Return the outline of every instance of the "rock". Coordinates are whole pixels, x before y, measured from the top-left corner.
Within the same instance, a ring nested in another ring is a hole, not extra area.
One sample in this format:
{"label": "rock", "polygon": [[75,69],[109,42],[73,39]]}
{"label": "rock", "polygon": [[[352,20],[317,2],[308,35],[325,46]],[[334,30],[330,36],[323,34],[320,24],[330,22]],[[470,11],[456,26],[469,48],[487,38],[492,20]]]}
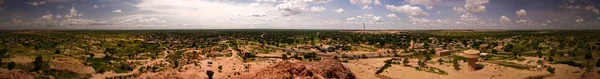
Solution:
{"label": "rock", "polygon": [[56,58],[51,61],[49,65],[50,65],[50,69],[53,69],[58,71],[62,71],[74,73],[81,75],[85,75],[94,74],[95,72],[95,71],[92,67],[86,66],[82,63],[82,61],[70,58]]}
{"label": "rock", "polygon": [[24,71],[15,69],[11,70],[3,69],[5,68],[0,68],[0,79],[34,79],[34,74],[29,72]]}
{"label": "rock", "polygon": [[356,78],[354,74],[347,68],[342,65],[341,63],[336,61],[337,60],[329,59],[324,59],[320,61],[310,62],[288,63],[281,63],[274,66],[263,69],[262,70],[252,74],[246,74],[236,77],[232,78],[235,79],[308,79],[332,79],[330,78],[337,79],[354,79]]}

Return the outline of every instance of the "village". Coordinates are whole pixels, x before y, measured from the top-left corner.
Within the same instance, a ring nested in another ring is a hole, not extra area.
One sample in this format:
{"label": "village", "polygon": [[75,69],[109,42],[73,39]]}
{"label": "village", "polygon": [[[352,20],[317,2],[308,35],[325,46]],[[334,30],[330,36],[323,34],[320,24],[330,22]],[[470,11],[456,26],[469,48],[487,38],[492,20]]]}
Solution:
{"label": "village", "polygon": [[304,30],[300,31],[276,30],[238,30],[234,31],[224,30],[168,30],[164,31],[121,31],[99,32],[59,31],[13,31],[0,33],[0,49],[1,59],[0,78],[6,79],[63,78],[120,79],[159,79],[172,78],[195,79],[251,79],[264,78],[271,79],[294,78],[315,78],[368,79],[420,79],[424,78],[433,79],[457,79],[474,78],[497,79],[538,79],[542,78],[555,79],[596,79],[600,78],[600,57],[598,51],[600,36],[595,32],[538,31],[515,32],[493,31],[389,31]]}

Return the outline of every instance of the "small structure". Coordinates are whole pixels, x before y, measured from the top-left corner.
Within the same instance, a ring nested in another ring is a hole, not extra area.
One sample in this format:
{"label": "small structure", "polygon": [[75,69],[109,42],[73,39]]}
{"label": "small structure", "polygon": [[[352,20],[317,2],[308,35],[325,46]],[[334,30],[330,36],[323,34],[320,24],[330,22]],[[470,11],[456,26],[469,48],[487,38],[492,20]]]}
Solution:
{"label": "small structure", "polygon": [[468,64],[471,68],[472,70],[476,70],[475,69],[477,65],[476,66],[477,59],[478,59],[480,55],[480,51],[471,49],[470,49],[468,50],[467,50],[463,52],[463,56],[468,59]]}
{"label": "small structure", "polygon": [[452,53],[450,50],[440,50],[442,51],[437,51],[434,53],[438,56],[448,55]]}

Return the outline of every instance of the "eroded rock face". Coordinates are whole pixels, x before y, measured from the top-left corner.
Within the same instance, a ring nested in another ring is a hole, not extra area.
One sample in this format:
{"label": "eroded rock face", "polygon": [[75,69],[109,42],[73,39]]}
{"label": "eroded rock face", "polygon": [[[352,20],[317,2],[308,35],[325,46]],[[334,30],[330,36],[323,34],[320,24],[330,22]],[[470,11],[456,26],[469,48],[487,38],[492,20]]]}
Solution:
{"label": "eroded rock face", "polygon": [[49,63],[50,67],[50,69],[53,69],[58,71],[62,71],[75,73],[81,75],[85,75],[94,74],[95,72],[95,71],[92,67],[86,66],[82,63],[82,61],[74,59],[68,58],[58,58],[54,59]]}
{"label": "eroded rock face", "polygon": [[0,68],[0,79],[34,79],[34,74],[26,71],[19,70],[13,69],[14,70],[9,70],[2,68]]}
{"label": "eroded rock face", "polygon": [[339,79],[355,79],[355,75],[348,69],[345,67],[339,62],[335,60],[331,59],[325,59],[323,60],[314,62],[310,62],[288,63],[283,63],[276,65],[275,66],[266,68],[258,72],[251,74],[247,74],[243,75],[233,78],[234,79],[332,79],[330,78]]}

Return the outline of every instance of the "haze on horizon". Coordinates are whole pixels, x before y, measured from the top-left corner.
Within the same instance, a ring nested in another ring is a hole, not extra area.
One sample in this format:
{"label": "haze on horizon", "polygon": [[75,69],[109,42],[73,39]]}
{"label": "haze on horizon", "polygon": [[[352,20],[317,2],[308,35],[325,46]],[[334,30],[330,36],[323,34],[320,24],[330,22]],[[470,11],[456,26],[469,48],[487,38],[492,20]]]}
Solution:
{"label": "haze on horizon", "polygon": [[600,14],[599,7],[600,1],[594,0],[0,0],[0,29],[4,30],[37,29],[362,29],[363,23],[370,29],[388,30],[393,29],[600,29]]}

